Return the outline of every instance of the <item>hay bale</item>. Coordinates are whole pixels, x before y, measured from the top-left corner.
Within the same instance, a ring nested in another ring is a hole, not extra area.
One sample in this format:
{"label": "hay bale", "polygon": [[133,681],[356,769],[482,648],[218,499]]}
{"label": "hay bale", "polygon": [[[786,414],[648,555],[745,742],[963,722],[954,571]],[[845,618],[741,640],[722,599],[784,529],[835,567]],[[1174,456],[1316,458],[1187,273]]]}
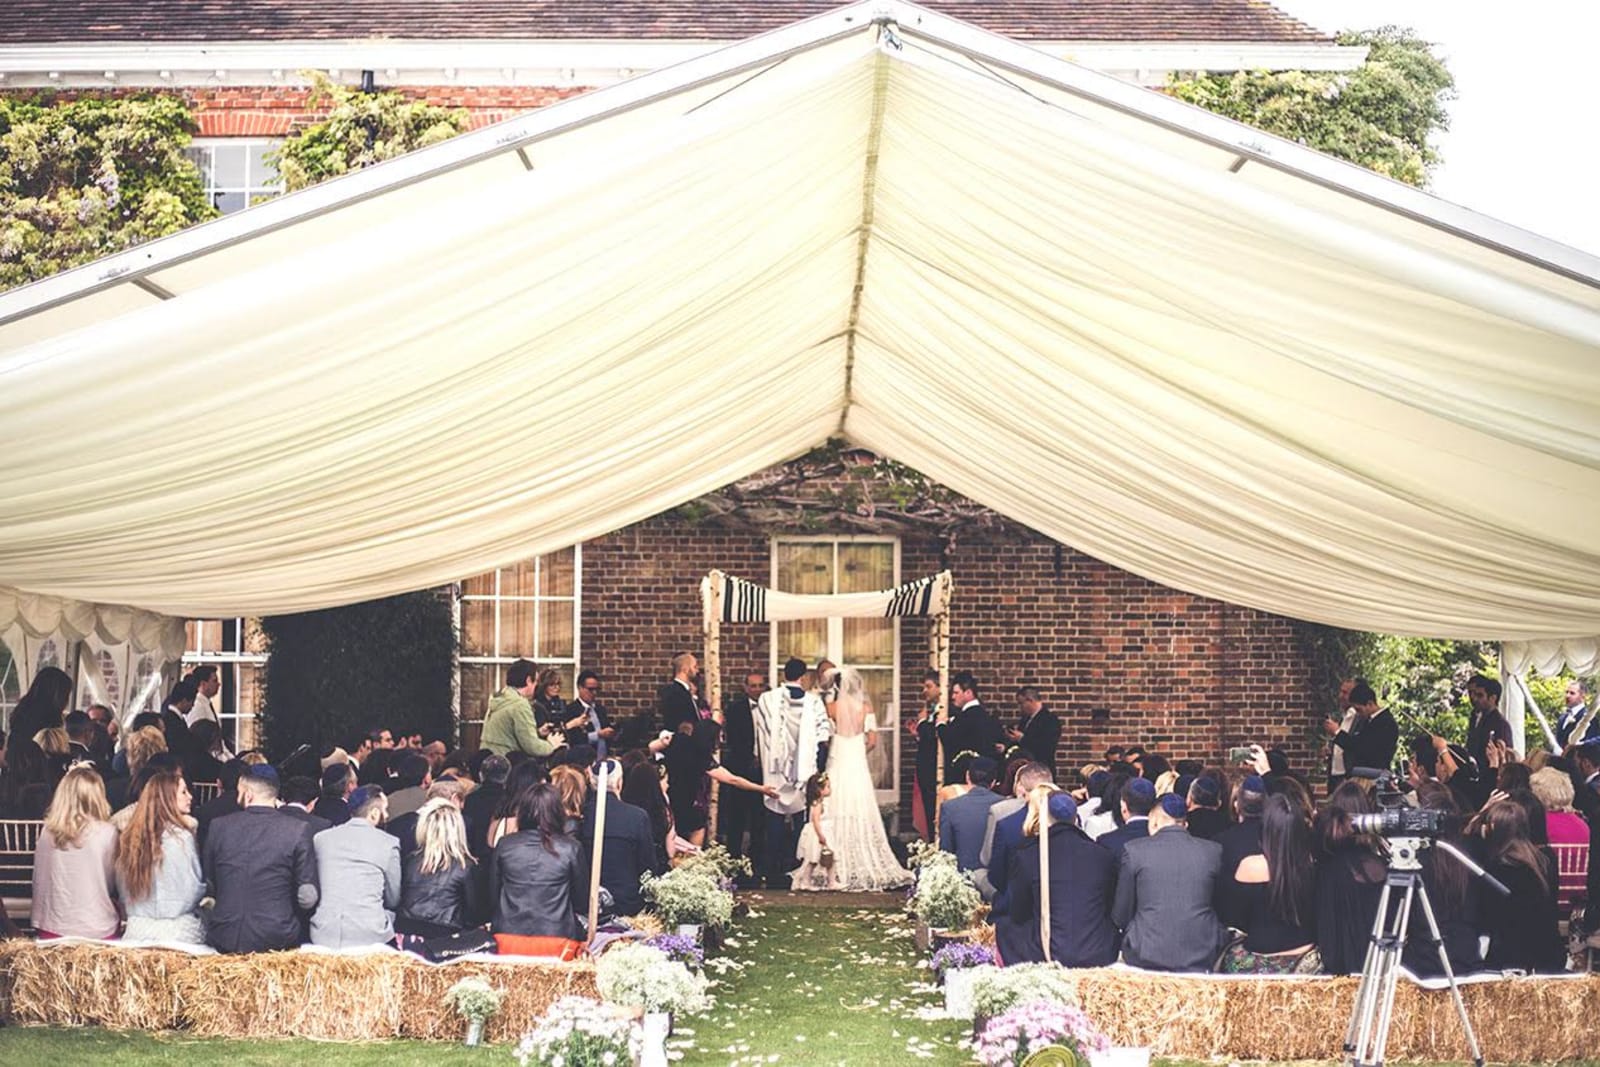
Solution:
{"label": "hay bale", "polygon": [[206,957],[178,977],[178,987],[187,1023],[196,1035],[211,1037],[291,1037],[340,1041],[373,1040],[398,1036],[404,1011],[406,959],[398,952],[355,957],[288,951],[247,955]]}
{"label": "hay bale", "polygon": [[152,949],[134,950],[87,944],[44,945],[22,939],[0,942],[0,998],[5,1004],[6,1017],[21,1024],[96,1025],[128,1030],[166,1030],[182,1025],[182,1003],[177,990],[177,978],[193,967],[199,958],[181,951]]}
{"label": "hay bale", "polygon": [[1124,972],[1111,969],[1089,969],[1076,972],[1079,1004],[1117,1045],[1149,1047],[1154,1054],[1164,1056],[1208,1056],[1224,1048],[1227,991],[1218,983],[1187,977]]}
{"label": "hay bale", "polygon": [[1324,1060],[1341,1058],[1344,1028],[1353,1006],[1358,978],[1254,978],[1227,981],[1226,1020],[1222,1041],[1228,1056],[1240,1059],[1282,1060]]}
{"label": "hay bale", "polygon": [[405,1012],[401,1022],[400,1035],[419,1039],[460,1041],[466,1025],[443,1001],[445,991],[462,978],[477,977],[508,993],[498,1013],[491,1019],[485,1036],[492,1042],[516,1042],[557,999],[568,994],[597,998],[594,964],[585,961],[513,964],[466,962],[436,967],[419,962],[410,965],[405,972]]}

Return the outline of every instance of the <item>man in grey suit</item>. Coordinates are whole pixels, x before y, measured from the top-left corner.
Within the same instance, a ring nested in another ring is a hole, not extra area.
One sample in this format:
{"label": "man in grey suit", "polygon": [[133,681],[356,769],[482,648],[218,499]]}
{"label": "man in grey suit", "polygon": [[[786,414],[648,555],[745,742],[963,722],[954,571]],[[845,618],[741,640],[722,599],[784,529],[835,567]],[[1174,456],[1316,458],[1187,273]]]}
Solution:
{"label": "man in grey suit", "polygon": [[[1015,777],[1013,796],[999,801],[988,809],[983,843],[980,850],[980,868],[975,871],[973,879],[985,901],[993,901],[998,885],[1005,883],[1009,870],[991,871],[996,861],[994,846],[998,824],[1007,817],[1026,808],[1028,795],[1037,785],[1053,782],[1053,774],[1049,768],[1041,763],[1033,762],[1021,766]],[[1009,862],[1010,852],[1002,847],[1002,855],[997,862],[1001,867]]]}
{"label": "man in grey suit", "polygon": [[1186,800],[1170,793],[1150,813],[1151,836],[1128,842],[1121,859],[1111,920],[1124,930],[1123,959],[1132,966],[1161,971],[1211,971],[1227,934],[1212,905],[1221,874],[1222,848],[1218,843],[1192,837],[1186,830]]}
{"label": "man in grey suit", "polygon": [[394,910],[400,901],[402,871],[398,839],[380,828],[387,815],[386,797],[376,786],[364,786],[354,791],[348,799],[351,816],[348,822],[316,834],[313,840],[322,895],[310,922],[311,942],[322,947],[341,948],[382,944],[394,940]]}
{"label": "man in grey suit", "polygon": [[968,764],[966,781],[972,787],[967,793],[946,801],[939,812],[940,850],[955,854],[960,870],[970,871],[982,868],[981,853],[990,808],[1004,799],[991,790],[997,768],[994,760],[980,756]]}

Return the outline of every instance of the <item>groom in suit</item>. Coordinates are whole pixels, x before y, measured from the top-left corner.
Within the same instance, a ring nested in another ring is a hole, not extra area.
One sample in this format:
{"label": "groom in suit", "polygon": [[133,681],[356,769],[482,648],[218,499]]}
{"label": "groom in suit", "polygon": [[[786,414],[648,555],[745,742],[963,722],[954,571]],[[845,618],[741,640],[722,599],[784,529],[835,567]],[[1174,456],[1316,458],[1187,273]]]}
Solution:
{"label": "groom in suit", "polygon": [[803,685],[808,666],[802,660],[791,657],[783,666],[784,684],[759,696],[755,718],[755,740],[763,784],[776,788],[776,795],[768,795],[764,801],[766,811],[764,872],[769,889],[789,889],[789,872],[796,864],[796,846],[799,833],[806,819],[805,783],[819,771],[818,749],[830,734],[828,714],[820,696]]}

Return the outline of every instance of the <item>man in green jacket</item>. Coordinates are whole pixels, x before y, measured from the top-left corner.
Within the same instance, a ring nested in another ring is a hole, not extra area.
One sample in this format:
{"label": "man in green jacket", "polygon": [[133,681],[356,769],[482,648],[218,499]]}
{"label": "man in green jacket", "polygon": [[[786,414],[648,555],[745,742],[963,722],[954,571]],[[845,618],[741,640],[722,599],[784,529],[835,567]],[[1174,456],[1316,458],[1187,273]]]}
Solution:
{"label": "man in green jacket", "polygon": [[512,751],[520,751],[532,756],[547,756],[556,750],[557,744],[539,734],[530,699],[534,695],[538,670],[536,664],[526,659],[518,659],[508,667],[505,687],[491,699],[485,719],[480,742],[481,746],[503,756]]}

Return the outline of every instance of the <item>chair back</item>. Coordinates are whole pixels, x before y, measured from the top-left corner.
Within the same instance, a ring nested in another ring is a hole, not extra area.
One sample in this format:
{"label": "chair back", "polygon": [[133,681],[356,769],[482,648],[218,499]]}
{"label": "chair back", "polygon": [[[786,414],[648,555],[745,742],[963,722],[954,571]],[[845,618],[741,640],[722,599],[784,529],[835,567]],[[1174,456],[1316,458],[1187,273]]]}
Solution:
{"label": "chair back", "polygon": [[1558,904],[1563,912],[1572,906],[1574,902],[1585,894],[1590,846],[1585,843],[1556,843],[1550,845],[1557,861]]}
{"label": "chair back", "polygon": [[196,806],[216,799],[220,796],[222,787],[220,782],[194,782],[191,787],[192,800]]}
{"label": "chair back", "polygon": [[38,820],[0,820],[0,904],[13,920],[26,920],[31,913],[32,880],[35,850],[44,824]]}

